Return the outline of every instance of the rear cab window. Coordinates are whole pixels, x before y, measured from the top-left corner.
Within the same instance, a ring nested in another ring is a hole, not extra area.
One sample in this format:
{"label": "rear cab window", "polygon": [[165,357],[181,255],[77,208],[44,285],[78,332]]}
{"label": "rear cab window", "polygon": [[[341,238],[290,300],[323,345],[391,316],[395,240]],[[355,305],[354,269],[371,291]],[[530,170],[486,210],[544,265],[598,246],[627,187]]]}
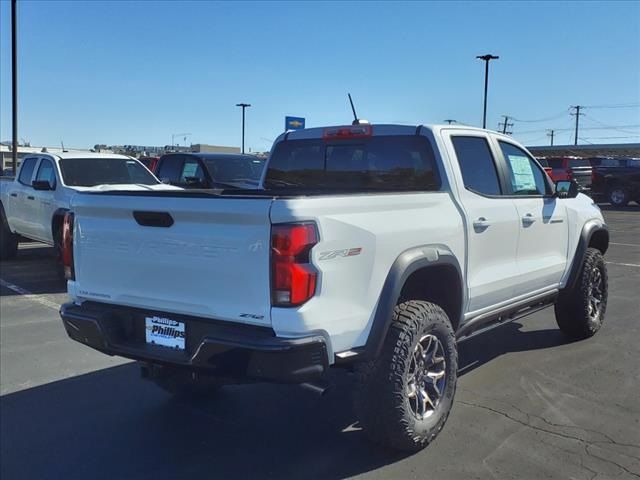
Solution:
{"label": "rear cab window", "polygon": [[263,187],[270,190],[282,190],[309,189],[313,191],[391,191],[395,192],[414,191],[430,191],[439,190],[441,183],[435,162],[433,150],[428,140],[421,135],[381,135],[364,138],[358,138],[345,140],[305,139],[283,141],[277,144],[268,164]]}

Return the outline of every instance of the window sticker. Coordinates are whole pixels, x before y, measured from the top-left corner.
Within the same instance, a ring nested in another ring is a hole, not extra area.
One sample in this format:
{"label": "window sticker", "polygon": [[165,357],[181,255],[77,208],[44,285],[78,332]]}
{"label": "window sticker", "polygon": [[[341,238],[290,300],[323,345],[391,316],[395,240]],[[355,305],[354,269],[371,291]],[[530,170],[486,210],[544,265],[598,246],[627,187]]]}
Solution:
{"label": "window sticker", "polygon": [[513,174],[513,187],[516,192],[523,191],[537,191],[537,189],[533,172],[529,159],[525,156],[513,155],[508,155],[509,160]]}

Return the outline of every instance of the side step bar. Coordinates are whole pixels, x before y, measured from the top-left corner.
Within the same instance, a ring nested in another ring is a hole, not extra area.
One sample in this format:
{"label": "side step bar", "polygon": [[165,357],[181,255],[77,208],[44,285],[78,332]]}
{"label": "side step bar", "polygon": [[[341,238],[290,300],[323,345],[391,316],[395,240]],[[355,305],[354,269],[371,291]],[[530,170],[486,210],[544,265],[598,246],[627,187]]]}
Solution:
{"label": "side step bar", "polygon": [[556,289],[516,303],[511,305],[482,314],[470,319],[461,326],[456,333],[456,337],[458,342],[468,339],[476,335],[514,320],[519,319],[548,307],[554,304],[560,291]]}

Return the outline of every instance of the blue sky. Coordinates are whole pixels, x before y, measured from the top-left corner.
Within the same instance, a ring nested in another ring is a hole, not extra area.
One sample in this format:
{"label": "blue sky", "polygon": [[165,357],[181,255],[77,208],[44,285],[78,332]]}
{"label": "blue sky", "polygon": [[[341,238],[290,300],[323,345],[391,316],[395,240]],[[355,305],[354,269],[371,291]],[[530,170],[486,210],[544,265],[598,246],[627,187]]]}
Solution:
{"label": "blue sky", "polygon": [[[515,116],[514,137],[528,144],[547,144],[545,128],[557,128],[556,144],[573,142],[573,118],[568,115],[569,104],[590,105],[581,119],[583,142],[602,143],[640,141],[640,2],[395,2],[391,3],[143,1],[131,2],[72,1],[68,2],[19,0],[19,136],[36,145],[87,147],[99,144],[169,145],[173,133],[191,132],[188,142],[239,146],[241,114],[235,103],[248,102],[254,106],[247,110],[247,149],[266,150],[282,130],[285,115],[305,116],[309,127],[351,122],[346,92],[352,92],[360,116],[374,122],[439,123],[448,118],[480,126],[482,111],[483,64],[474,56],[490,52],[501,57],[491,64],[488,127],[496,128],[502,114]],[[0,0],[0,139],[11,139],[10,54],[10,1]]]}

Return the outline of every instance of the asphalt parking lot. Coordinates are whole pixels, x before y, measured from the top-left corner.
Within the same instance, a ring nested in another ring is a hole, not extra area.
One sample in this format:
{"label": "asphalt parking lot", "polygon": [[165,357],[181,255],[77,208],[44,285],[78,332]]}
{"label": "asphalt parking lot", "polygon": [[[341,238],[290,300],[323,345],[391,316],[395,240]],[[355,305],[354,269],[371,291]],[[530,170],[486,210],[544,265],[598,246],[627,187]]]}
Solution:
{"label": "asphalt parking lot", "polygon": [[263,385],[227,387],[212,400],[195,404],[173,398],[141,378],[135,363],[100,354],[67,339],[56,309],[66,298],[64,284],[57,279],[50,249],[36,244],[22,244],[18,259],[0,266],[0,476],[4,479],[50,479],[299,478],[443,479],[504,478],[626,479],[640,477],[640,287],[640,206],[616,210],[602,207],[611,232],[611,245],[607,255],[610,290],[606,324],[592,340],[569,343],[557,329],[551,308],[460,344],[460,376],[455,405],[444,431],[429,448],[412,456],[386,451],[367,443],[352,410],[348,374],[335,374],[336,387],[322,398],[295,386]]}

